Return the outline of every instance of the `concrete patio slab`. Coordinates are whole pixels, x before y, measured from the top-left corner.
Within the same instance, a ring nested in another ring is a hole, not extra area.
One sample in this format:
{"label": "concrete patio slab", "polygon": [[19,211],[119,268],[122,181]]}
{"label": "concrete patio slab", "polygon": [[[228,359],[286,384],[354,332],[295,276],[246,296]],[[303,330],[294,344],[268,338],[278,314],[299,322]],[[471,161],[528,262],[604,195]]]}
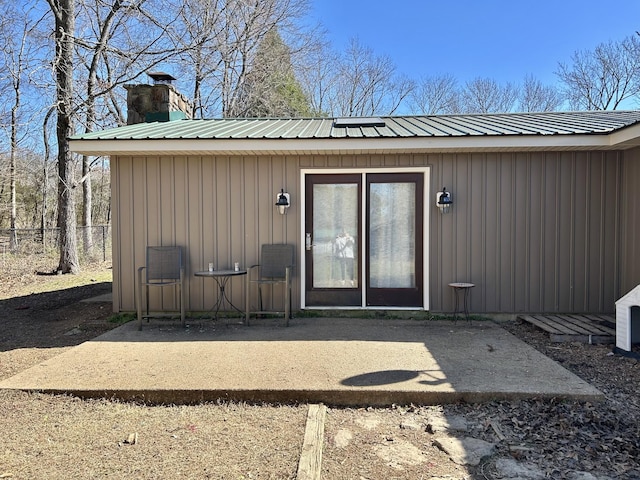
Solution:
{"label": "concrete patio slab", "polygon": [[216,324],[207,321],[191,323],[185,330],[176,323],[153,321],[138,332],[135,321],[124,325],[1,382],[0,388],[71,394],[83,397],[106,397],[157,403],[193,403],[223,399],[256,402],[321,402],[331,405],[439,404],[462,401],[470,402],[526,398],[559,398],[595,401],[603,398],[600,391],[490,321],[461,322],[335,318],[292,319],[289,327],[278,326],[270,320],[257,320],[253,326]]}

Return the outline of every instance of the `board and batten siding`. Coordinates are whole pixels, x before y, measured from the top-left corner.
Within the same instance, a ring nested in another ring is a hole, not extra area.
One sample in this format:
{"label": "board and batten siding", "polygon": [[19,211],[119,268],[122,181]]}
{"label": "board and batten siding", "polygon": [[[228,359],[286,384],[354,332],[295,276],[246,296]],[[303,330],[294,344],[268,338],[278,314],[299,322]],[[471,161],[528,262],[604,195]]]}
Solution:
{"label": "board and batten siding", "polygon": [[[187,296],[187,309],[191,311],[205,311],[211,309],[215,301],[213,279],[193,277],[195,272],[207,269],[208,263],[213,262],[216,269],[230,269],[237,260],[243,268],[258,263],[260,246],[264,243],[297,243],[299,224],[298,212],[295,203],[283,217],[275,209],[276,194],[282,187],[291,192],[295,199],[299,182],[297,169],[289,167],[296,164],[282,157],[263,158],[219,157],[119,157],[112,159],[113,219],[113,277],[114,310],[119,311],[132,311],[135,305],[136,270],[145,263],[145,249],[147,245],[183,245],[186,258]],[[172,309],[175,300],[169,289],[152,288],[150,304]],[[245,282],[241,276],[230,280],[227,291],[235,305],[243,305]],[[300,295],[296,285],[295,294]]]}
{"label": "board and batten siding", "polygon": [[621,174],[618,153],[548,152],[544,153],[483,154],[448,157],[443,155],[439,177],[453,186],[455,216],[437,218],[432,227],[439,232],[432,236],[432,258],[437,260],[442,279],[433,295],[447,308],[449,292],[443,286],[450,281],[467,281],[477,284],[472,293],[471,310],[481,312],[603,312],[613,310],[617,285],[617,241],[618,221],[614,206],[609,211],[610,193],[618,190]]}
{"label": "board and batten siding", "polygon": [[620,265],[621,288],[619,294],[620,298],[640,284],[640,148],[624,151],[622,187],[617,194],[620,198],[621,206],[621,219],[620,242],[621,246]]}
{"label": "board and batten siding", "polygon": [[[298,263],[301,255],[300,169],[379,168],[430,166],[428,243],[429,247],[429,309],[435,312],[450,312],[454,304],[448,282],[467,281],[477,284],[471,295],[471,311],[480,313],[551,312],[612,312],[622,289],[638,278],[639,248],[631,239],[621,239],[622,231],[638,237],[640,226],[638,212],[640,168],[637,149],[629,152],[538,152],[359,155],[139,157],[116,157],[112,158],[114,278],[114,310],[123,311],[135,310],[135,270],[144,263],[145,245],[184,245],[187,258],[188,311],[210,310],[214,301],[212,280],[192,276],[213,261],[218,269],[230,268],[236,260],[244,267],[258,263],[260,246],[265,243],[295,243]],[[445,185],[452,195],[454,203],[451,214],[440,216],[435,205],[435,193]],[[278,215],[274,204],[281,187],[291,194],[292,205],[285,216]],[[232,279],[228,288],[234,303],[242,304],[244,281]],[[294,272],[293,309],[300,307],[300,269]],[[165,295],[162,299],[152,296],[152,301],[173,305],[173,297]],[[635,199],[635,205],[628,205],[623,198]]]}

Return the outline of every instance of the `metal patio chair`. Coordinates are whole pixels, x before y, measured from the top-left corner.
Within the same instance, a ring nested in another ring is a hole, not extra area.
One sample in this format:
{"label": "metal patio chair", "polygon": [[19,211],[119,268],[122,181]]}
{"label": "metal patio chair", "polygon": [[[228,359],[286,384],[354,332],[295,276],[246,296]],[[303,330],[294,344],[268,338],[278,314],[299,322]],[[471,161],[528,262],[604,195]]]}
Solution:
{"label": "metal patio chair", "polygon": [[[182,326],[185,326],[185,309],[184,288],[185,272],[182,247],[178,246],[148,246],[146,250],[146,266],[138,268],[137,316],[140,330],[142,329],[142,318],[160,317],[175,316],[176,312],[166,313],[168,312],[149,314],[149,287],[170,287],[177,288],[178,292],[177,298]],[[145,310],[143,315],[143,289],[146,295]]]}
{"label": "metal patio chair", "polygon": [[[251,314],[261,315],[264,314],[284,314],[286,324],[288,327],[291,314],[291,289],[292,271],[294,264],[294,246],[286,244],[262,244],[260,263],[249,267],[247,271],[247,285],[245,297],[246,303],[245,314],[246,312],[246,324],[249,325]],[[268,286],[272,289],[277,285],[283,285],[284,295],[284,312],[280,311],[265,311],[263,307],[262,290],[263,286]],[[250,305],[250,299],[252,290],[252,286],[257,286],[258,292],[258,299],[259,305],[258,310],[251,310]]]}

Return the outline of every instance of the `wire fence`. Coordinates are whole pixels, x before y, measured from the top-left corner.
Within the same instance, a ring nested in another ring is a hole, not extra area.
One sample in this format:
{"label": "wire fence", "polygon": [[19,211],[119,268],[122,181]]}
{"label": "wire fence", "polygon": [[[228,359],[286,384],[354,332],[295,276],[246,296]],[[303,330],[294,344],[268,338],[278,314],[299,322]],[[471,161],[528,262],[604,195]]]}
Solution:
{"label": "wire fence", "polygon": [[[50,256],[59,250],[60,244],[60,228],[33,229],[0,229],[0,255],[31,256],[37,255]],[[80,263],[86,263],[99,261],[110,262],[112,258],[111,229],[110,225],[100,225],[89,227],[77,226],[77,249]]]}

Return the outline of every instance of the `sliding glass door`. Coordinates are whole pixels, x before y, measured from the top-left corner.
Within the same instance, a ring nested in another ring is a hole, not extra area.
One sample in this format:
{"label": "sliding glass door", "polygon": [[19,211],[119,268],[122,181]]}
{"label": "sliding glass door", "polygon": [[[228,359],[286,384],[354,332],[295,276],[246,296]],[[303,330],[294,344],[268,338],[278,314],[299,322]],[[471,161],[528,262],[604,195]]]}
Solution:
{"label": "sliding glass door", "polygon": [[[423,307],[423,209],[424,175],[420,173],[357,173],[353,174],[307,174],[305,178],[306,205],[305,218],[305,306],[343,307],[380,306]],[[363,197],[367,206],[363,211]]]}

